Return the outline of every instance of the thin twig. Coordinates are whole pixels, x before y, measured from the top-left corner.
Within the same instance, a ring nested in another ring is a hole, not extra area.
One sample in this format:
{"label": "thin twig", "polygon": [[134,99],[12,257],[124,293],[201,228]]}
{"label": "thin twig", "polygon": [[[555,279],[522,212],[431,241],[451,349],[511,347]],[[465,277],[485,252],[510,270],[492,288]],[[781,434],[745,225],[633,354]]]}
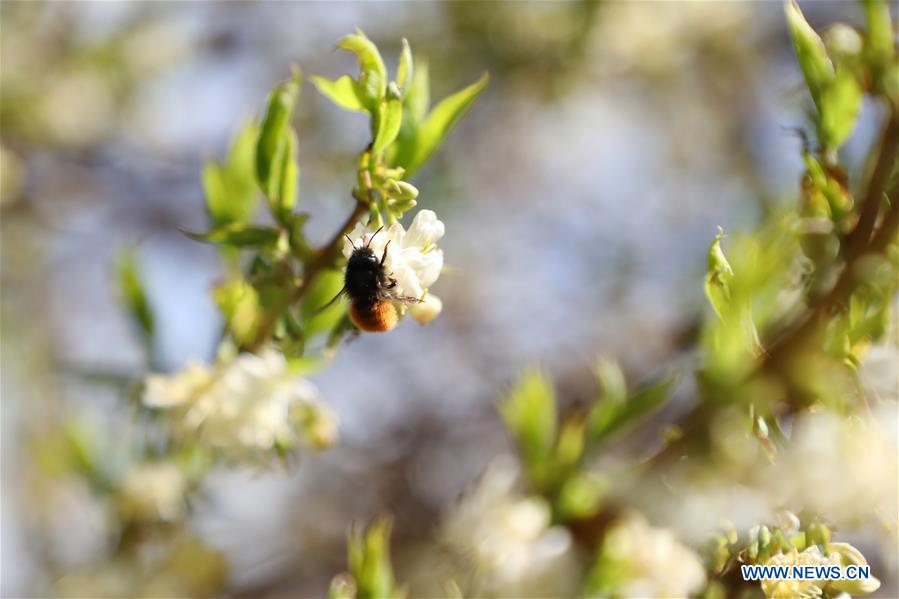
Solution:
{"label": "thin twig", "polygon": [[293,292],[290,299],[290,305],[297,303],[305,294],[311,284],[323,270],[330,266],[338,253],[345,234],[349,232],[353,226],[363,215],[369,206],[365,203],[357,200],[353,211],[327,244],[318,251],[316,257],[307,267],[301,283]]}

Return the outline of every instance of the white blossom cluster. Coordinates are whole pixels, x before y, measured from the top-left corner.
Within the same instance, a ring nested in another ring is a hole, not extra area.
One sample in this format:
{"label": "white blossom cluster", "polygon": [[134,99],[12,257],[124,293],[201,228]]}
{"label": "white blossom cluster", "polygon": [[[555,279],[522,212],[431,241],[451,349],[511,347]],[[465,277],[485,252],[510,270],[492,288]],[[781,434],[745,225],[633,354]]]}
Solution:
{"label": "white blossom cluster", "polygon": [[692,596],[704,587],[706,579],[704,565],[697,554],[679,541],[671,530],[651,526],[642,515],[632,514],[617,522],[607,533],[602,550],[604,556],[615,564],[615,578],[621,581],[614,591],[624,597],[683,597]]}
{"label": "white blossom cluster", "polygon": [[192,363],[175,375],[151,375],[146,379],[142,402],[148,407],[167,410],[171,413],[173,434],[183,440],[194,440],[211,449],[233,456],[276,449],[290,449],[300,442],[316,447],[328,447],[336,438],[336,417],[321,403],[316,389],[309,381],[290,373],[285,356],[272,349],[265,349],[260,354],[244,353],[232,358],[221,357],[213,367]]}
{"label": "white blossom cluster", "polygon": [[536,588],[544,591],[553,590],[552,595],[573,590],[566,587],[572,579],[574,552],[571,534],[566,527],[552,525],[550,507],[544,499],[536,496],[525,496],[515,489],[519,478],[518,468],[513,462],[500,459],[491,465],[473,489],[463,497],[444,522],[441,539],[476,573],[476,585],[480,591],[501,596],[515,596],[530,595]]}

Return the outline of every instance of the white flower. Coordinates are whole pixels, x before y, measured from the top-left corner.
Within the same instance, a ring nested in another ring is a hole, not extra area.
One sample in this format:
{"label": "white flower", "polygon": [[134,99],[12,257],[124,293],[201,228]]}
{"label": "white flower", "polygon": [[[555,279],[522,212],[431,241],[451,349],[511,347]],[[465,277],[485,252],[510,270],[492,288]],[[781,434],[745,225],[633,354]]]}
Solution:
{"label": "white flower", "polygon": [[149,521],[157,520],[174,521],[184,512],[184,496],[186,481],[180,469],[173,462],[163,462],[147,463],[136,466],[126,474],[119,495],[119,507],[127,517]]}
{"label": "white flower", "polygon": [[[680,543],[671,530],[652,527],[641,515],[633,514],[614,525],[606,535],[599,564],[603,565],[602,570],[593,573],[602,580],[604,593],[612,589],[617,594],[628,597],[684,597],[691,596],[704,586],[706,578],[702,561],[693,551]],[[607,579],[617,581],[613,589],[605,587],[608,583]]]}
{"label": "white flower", "polygon": [[221,358],[212,369],[192,363],[182,372],[171,376],[153,375],[147,378],[143,401],[148,407],[170,408],[174,419],[173,432],[184,439],[196,439],[211,448],[228,452],[244,450],[270,450],[274,448],[292,448],[300,439],[319,447],[329,444],[335,437],[336,421],[332,413],[320,404],[317,391],[311,383],[290,373],[284,356],[270,348],[258,354],[243,353],[233,359]]}
{"label": "white flower", "polygon": [[533,593],[538,586],[541,592],[549,590],[545,585],[567,584],[573,560],[572,540],[567,528],[551,525],[550,507],[543,498],[525,496],[515,491],[519,469],[512,463],[500,459],[487,470],[474,489],[462,498],[446,520],[443,527],[443,539],[458,555],[463,556],[480,575],[482,589],[508,596]]}
{"label": "white flower", "polygon": [[778,464],[764,473],[773,501],[797,510],[805,509],[823,514],[837,524],[848,525],[871,520],[873,516],[894,527],[897,520],[897,441],[895,408],[874,409],[871,419],[851,419],[825,410],[803,414],[794,421],[791,442]]}
{"label": "white flower", "polygon": [[396,279],[397,285],[395,291],[400,295],[423,299],[428,288],[437,281],[443,266],[443,252],[436,246],[436,242],[443,237],[445,230],[444,225],[432,210],[421,210],[415,217],[407,232],[400,223],[396,223],[377,233],[358,223],[349,236],[352,241],[344,240],[343,253],[348,259],[355,248],[370,245],[376,256],[380,257],[387,246],[387,255],[384,268]]}

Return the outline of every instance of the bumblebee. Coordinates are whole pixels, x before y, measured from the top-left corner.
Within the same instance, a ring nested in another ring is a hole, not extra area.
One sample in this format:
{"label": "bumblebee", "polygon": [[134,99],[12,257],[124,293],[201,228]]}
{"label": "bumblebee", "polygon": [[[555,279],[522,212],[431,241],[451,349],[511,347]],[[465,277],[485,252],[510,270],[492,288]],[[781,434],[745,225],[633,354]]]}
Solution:
{"label": "bumblebee", "polygon": [[347,264],[342,294],[346,295],[350,301],[349,315],[352,321],[360,330],[368,332],[385,332],[393,329],[397,324],[399,315],[395,304],[411,304],[420,303],[421,299],[401,295],[396,292],[397,281],[384,267],[390,240],[385,246],[380,259],[370,247],[373,239],[384,227],[376,231],[365,245],[357,248],[351,238],[346,236],[354,248]]}

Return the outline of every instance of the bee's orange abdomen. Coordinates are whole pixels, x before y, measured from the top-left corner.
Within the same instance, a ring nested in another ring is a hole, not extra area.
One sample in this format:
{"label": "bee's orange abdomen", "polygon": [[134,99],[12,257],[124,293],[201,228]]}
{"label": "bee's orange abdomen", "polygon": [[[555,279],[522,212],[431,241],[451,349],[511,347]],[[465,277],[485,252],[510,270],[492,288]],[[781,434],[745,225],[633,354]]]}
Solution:
{"label": "bee's orange abdomen", "polygon": [[350,318],[353,322],[360,330],[368,332],[384,332],[392,330],[397,325],[398,317],[396,309],[391,302],[385,301],[380,301],[370,305],[361,305],[357,303],[352,304],[349,311]]}

